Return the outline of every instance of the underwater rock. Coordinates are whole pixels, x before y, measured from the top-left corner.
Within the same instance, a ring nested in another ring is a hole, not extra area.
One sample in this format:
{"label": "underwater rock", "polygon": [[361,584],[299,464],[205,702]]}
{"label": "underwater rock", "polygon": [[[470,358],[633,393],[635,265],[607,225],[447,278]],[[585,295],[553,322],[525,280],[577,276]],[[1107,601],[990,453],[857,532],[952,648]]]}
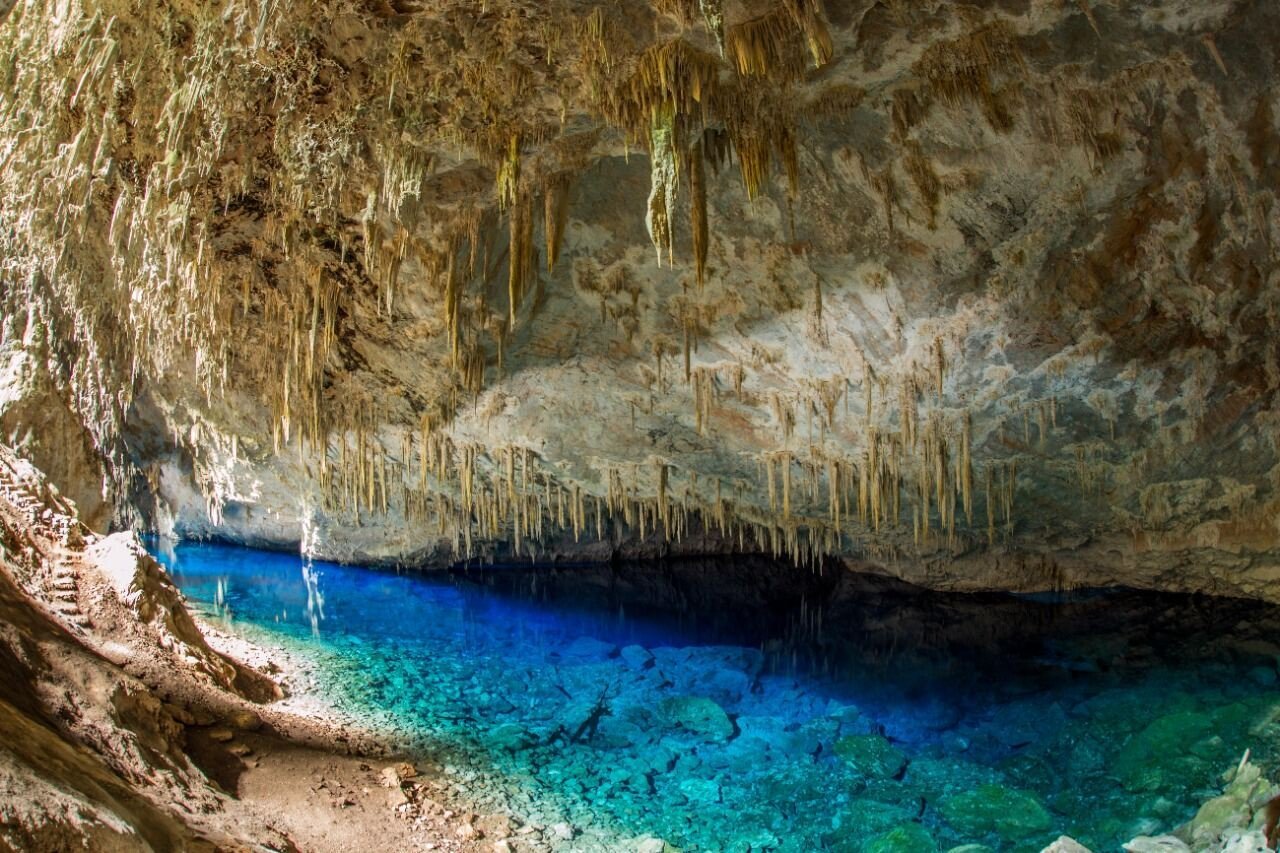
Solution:
{"label": "underwater rock", "polygon": [[627,666],[636,670],[644,670],[652,668],[655,664],[654,655],[647,649],[635,644],[623,647],[620,652],[620,656]]}
{"label": "underwater rock", "polygon": [[663,720],[669,724],[714,741],[728,740],[734,734],[734,725],[720,705],[708,698],[691,696],[680,696],[664,699],[659,704],[659,713]]}
{"label": "underwater rock", "polygon": [[852,735],[841,738],[835,742],[834,749],[835,754],[845,761],[854,771],[864,776],[876,778],[891,778],[898,775],[907,765],[906,756],[887,741],[884,737],[877,735]]}
{"label": "underwater rock", "polygon": [[894,828],[911,822],[916,816],[916,810],[907,807],[864,798],[856,798],[847,804],[834,819],[839,821],[839,827],[822,837],[828,849],[836,851],[848,851],[855,853],[862,850],[868,837],[887,832]]}
{"label": "underwater rock", "polygon": [[750,689],[752,679],[743,671],[725,668],[717,668],[701,674],[691,680],[691,688],[723,704],[733,704],[739,702]]}
{"label": "underwater rock", "polygon": [[780,748],[787,736],[785,720],[775,716],[744,714],[735,719],[739,732],[739,739],[745,747],[764,749]]}
{"label": "underwater rock", "polygon": [[1043,849],[1040,853],[1093,853],[1088,848],[1068,836],[1061,836],[1048,846]]}
{"label": "underwater rock", "polygon": [[679,784],[679,789],[686,799],[692,804],[713,804],[721,801],[721,785],[713,780],[699,779],[686,779]]}
{"label": "underwater rock", "polygon": [[906,823],[875,838],[863,848],[864,853],[924,853],[938,850],[936,842],[928,832],[919,823]]}
{"label": "underwater rock", "polygon": [[561,655],[565,660],[600,661],[618,656],[619,650],[616,645],[589,637],[580,637],[563,650]]}
{"label": "underwater rock", "polygon": [[994,833],[1006,841],[1015,842],[1049,829],[1052,823],[1050,815],[1036,798],[1025,792],[997,784],[985,784],[974,790],[961,793],[942,800],[940,810],[949,823],[964,834],[979,837]]}
{"label": "underwater rock", "polygon": [[522,725],[515,723],[505,723],[495,727],[489,732],[486,739],[489,745],[493,748],[501,749],[511,752],[516,752],[531,748],[538,743],[538,737]]}
{"label": "underwater rock", "polygon": [[958,759],[924,757],[911,760],[905,780],[929,800],[938,800],[954,792],[974,789],[985,784],[999,784],[1005,782],[1002,774],[994,768]]}
{"label": "underwater rock", "polygon": [[1180,784],[1187,788],[1194,787],[1197,779],[1204,775],[1206,764],[1191,753],[1192,746],[1214,734],[1214,721],[1209,715],[1186,711],[1166,715],[1157,719],[1128,741],[1113,761],[1111,771],[1129,791],[1157,790],[1171,784]]}
{"label": "underwater rock", "polygon": [[1273,668],[1260,666],[1254,668],[1250,671],[1249,676],[1253,681],[1261,686],[1268,687],[1275,685],[1277,678],[1276,672]]}

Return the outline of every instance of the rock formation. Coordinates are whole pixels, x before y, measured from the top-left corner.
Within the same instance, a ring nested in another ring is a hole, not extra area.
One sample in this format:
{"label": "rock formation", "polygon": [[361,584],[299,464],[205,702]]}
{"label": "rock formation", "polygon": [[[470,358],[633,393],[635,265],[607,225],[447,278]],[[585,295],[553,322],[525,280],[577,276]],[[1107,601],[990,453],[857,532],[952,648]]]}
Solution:
{"label": "rock formation", "polygon": [[1279,598],[1280,556],[1280,271],[1280,130],[1275,79],[1280,10],[1269,0],[697,0],[231,0],[227,3],[18,0],[0,21],[0,219],[6,359],[0,425],[97,521],[306,551],[338,559],[408,563],[694,551],[767,551],[805,564],[829,557],[936,587],[1037,589],[1108,583]]}

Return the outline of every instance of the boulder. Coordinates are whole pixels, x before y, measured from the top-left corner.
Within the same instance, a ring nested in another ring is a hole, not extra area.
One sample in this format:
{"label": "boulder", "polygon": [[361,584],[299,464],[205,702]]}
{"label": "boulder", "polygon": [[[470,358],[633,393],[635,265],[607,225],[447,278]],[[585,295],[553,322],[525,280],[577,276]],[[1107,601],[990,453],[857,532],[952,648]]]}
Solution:
{"label": "boulder", "polygon": [[864,848],[864,853],[925,853],[938,850],[937,844],[929,833],[919,823],[905,823],[872,839]]}
{"label": "boulder", "polygon": [[941,812],[950,824],[965,835],[979,838],[993,833],[1011,844],[1050,830],[1052,818],[1041,803],[1028,793],[998,784],[984,784],[973,790],[960,793],[943,799],[940,805]]}
{"label": "boulder", "polygon": [[897,776],[907,766],[907,760],[904,754],[889,743],[887,739],[879,735],[870,734],[866,735],[852,735],[841,738],[834,743],[834,752],[856,772],[866,777],[881,778],[891,778]]}
{"label": "boulder", "polygon": [[537,744],[538,740],[537,736],[521,725],[516,723],[505,723],[495,727],[487,734],[486,741],[490,747],[505,750],[509,752],[516,752],[530,748]]}
{"label": "boulder", "polygon": [[655,664],[654,655],[642,646],[633,644],[621,648],[620,657],[629,668],[636,670],[644,670],[652,668]]}
{"label": "boulder", "polygon": [[567,660],[596,661],[605,660],[617,656],[619,652],[618,647],[614,644],[589,637],[579,637],[564,649],[560,656]]}
{"label": "boulder", "polygon": [[735,731],[733,723],[720,705],[708,698],[691,696],[681,696],[663,699],[659,705],[659,716],[669,725],[677,727],[714,741],[721,741],[729,739]]}

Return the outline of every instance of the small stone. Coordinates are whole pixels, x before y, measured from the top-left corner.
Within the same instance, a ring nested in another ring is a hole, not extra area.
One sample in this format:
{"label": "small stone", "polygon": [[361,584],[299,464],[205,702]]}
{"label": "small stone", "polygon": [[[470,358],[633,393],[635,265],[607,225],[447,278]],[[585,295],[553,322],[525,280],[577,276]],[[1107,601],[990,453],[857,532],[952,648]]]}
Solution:
{"label": "small stone", "polygon": [[664,840],[650,836],[643,836],[638,842],[636,849],[638,853],[664,853],[667,849],[667,845]]}
{"label": "small stone", "polygon": [[574,828],[567,823],[556,823],[551,827],[551,831],[554,838],[565,841],[572,840],[576,834]]}
{"label": "small stone", "polygon": [[1089,849],[1073,839],[1067,836],[1061,836],[1051,844],[1043,849],[1040,853],[1093,853]]}
{"label": "small stone", "polygon": [[224,743],[230,742],[234,738],[234,734],[230,729],[224,728],[216,728],[209,731],[209,738],[215,742]]}
{"label": "small stone", "polygon": [[248,709],[240,709],[233,712],[227,716],[226,721],[231,727],[243,731],[257,731],[262,725],[262,721],[258,714]]}
{"label": "small stone", "polygon": [[471,823],[461,823],[455,830],[456,837],[464,841],[477,839],[482,837],[482,833]]}
{"label": "small stone", "polygon": [[251,753],[252,749],[248,746],[242,743],[234,743],[229,746],[228,751],[233,755],[239,757],[245,756]]}
{"label": "small stone", "polygon": [[499,840],[493,843],[493,849],[494,853],[513,853],[513,849],[508,841],[504,840]]}

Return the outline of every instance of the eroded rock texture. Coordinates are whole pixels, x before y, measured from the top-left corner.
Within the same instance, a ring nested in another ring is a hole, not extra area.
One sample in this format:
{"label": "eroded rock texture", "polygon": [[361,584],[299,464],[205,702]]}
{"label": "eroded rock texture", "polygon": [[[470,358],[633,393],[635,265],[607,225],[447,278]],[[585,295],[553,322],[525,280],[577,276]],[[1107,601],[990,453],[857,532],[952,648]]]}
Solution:
{"label": "eroded rock texture", "polygon": [[827,554],[942,588],[1029,588],[1110,582],[1276,598],[1280,564],[1278,179],[1280,159],[1276,74],[1280,11],[1270,0],[1006,0],[968,3],[849,0],[230,1],[19,0],[1,26],[0,132],[6,347],[39,338],[54,355],[56,386],[86,429],[120,519],[187,534],[306,549],[340,559],[411,561],[756,548],[808,561]]}

